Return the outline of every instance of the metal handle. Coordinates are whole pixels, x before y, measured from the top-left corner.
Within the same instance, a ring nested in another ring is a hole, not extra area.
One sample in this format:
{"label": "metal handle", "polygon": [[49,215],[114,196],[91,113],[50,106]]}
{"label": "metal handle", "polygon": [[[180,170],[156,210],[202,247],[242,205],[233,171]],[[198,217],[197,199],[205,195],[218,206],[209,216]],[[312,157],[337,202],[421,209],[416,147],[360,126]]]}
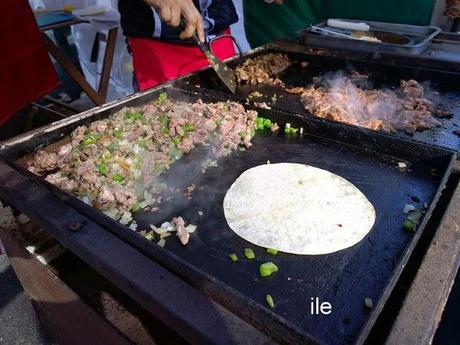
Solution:
{"label": "metal handle", "polygon": [[[184,17],[182,16],[181,15],[180,26],[182,30],[185,30],[187,26],[187,24]],[[196,31],[191,38],[199,45],[203,44],[199,39],[196,33]]]}
{"label": "metal handle", "polygon": [[232,39],[234,43],[237,48],[238,52],[238,57],[242,57],[240,56],[244,53],[243,52],[235,37],[233,35],[229,34],[223,34],[225,35],[220,35],[213,38],[209,41],[209,46],[212,54],[214,54],[212,43],[220,39],[224,38],[228,38]]}

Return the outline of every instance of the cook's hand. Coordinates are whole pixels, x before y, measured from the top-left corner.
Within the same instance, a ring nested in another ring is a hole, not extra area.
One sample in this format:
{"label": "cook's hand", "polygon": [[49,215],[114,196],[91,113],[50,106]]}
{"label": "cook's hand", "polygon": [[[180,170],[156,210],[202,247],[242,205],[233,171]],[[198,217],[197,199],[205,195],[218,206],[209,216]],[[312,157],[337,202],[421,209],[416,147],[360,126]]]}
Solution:
{"label": "cook's hand", "polygon": [[187,39],[192,37],[196,31],[197,35],[201,42],[205,42],[205,37],[202,18],[199,12],[195,6],[192,0],[144,0],[146,4],[155,8],[159,13],[161,20],[174,27],[179,27],[181,20],[181,15],[186,23],[186,27],[180,35],[180,39]]}

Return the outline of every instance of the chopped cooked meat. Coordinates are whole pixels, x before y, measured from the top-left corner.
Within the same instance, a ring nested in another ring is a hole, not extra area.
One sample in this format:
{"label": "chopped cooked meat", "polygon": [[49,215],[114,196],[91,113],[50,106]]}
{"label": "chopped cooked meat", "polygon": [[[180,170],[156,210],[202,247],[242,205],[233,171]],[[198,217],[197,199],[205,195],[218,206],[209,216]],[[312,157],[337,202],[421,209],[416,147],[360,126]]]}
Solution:
{"label": "chopped cooked meat", "polygon": [[252,92],[248,95],[249,100],[251,98],[260,98],[264,96],[263,94],[258,91],[254,91]]}
{"label": "chopped cooked meat", "polygon": [[70,144],[65,145],[61,146],[58,152],[58,157],[62,158],[65,157],[66,157],[71,153],[72,149],[72,145]]}
{"label": "chopped cooked meat", "polygon": [[155,205],[161,202],[160,194],[168,188],[157,180],[157,176],[166,171],[175,161],[198,145],[207,145],[211,155],[217,159],[242,146],[250,147],[252,138],[256,129],[256,111],[248,111],[240,104],[233,102],[206,103],[199,100],[193,103],[175,102],[168,100],[165,93],[156,101],[144,106],[124,108],[112,116],[75,129],[71,134],[71,142],[51,150],[40,150],[26,163],[29,170],[45,177],[47,181],[77,196],[83,201],[100,210],[114,219],[121,220],[125,223],[131,221],[131,212],[140,209],[155,209]]}
{"label": "chopped cooked meat", "polygon": [[91,123],[89,127],[89,130],[93,132],[104,133],[107,129],[108,125],[107,122],[103,121],[96,121],[92,123]]}
{"label": "chopped cooked meat", "polygon": [[445,11],[446,16],[453,20],[453,19],[458,18],[460,18],[460,1],[458,0],[446,0],[446,4]]}
{"label": "chopped cooked meat", "polygon": [[306,90],[302,87],[293,87],[289,88],[287,88],[284,90],[288,93],[293,94],[301,94]]}
{"label": "chopped cooked meat", "polygon": [[115,204],[115,196],[113,192],[106,186],[105,186],[103,187],[102,187],[97,197],[95,204],[96,207],[102,210],[109,209]]}
{"label": "chopped cooked meat", "polygon": [[15,230],[19,229],[19,224],[16,220],[14,216],[13,211],[10,206],[4,206],[1,201],[0,203],[0,227],[4,230]]}
{"label": "chopped cooked meat", "polygon": [[439,107],[438,106],[435,110],[434,115],[438,118],[444,119],[447,118],[452,118],[454,114],[453,113],[453,112],[443,108]]}
{"label": "chopped cooked meat", "polygon": [[48,152],[44,150],[39,150],[35,155],[33,161],[28,161],[28,168],[31,172],[39,174],[47,171],[51,171],[57,168],[58,156],[55,152]]}
{"label": "chopped cooked meat", "polygon": [[75,191],[78,187],[78,183],[61,174],[61,172],[56,172],[58,173],[48,175],[45,179],[47,181],[52,184],[53,184],[66,191],[71,192]]}
{"label": "chopped cooked meat", "polygon": [[193,193],[194,190],[195,192],[196,186],[197,185],[193,184],[192,185],[187,187],[186,190],[187,194],[189,194]]}
{"label": "chopped cooked meat", "polygon": [[407,81],[403,80],[401,82],[401,89],[403,93],[407,96],[415,98],[423,98],[424,94],[424,89],[422,85],[421,85],[416,81],[411,79]]}
{"label": "chopped cooked meat", "polygon": [[374,130],[378,131],[395,132],[395,129],[388,124],[384,121],[379,119],[373,118],[366,122],[364,127]]}
{"label": "chopped cooked meat", "polygon": [[134,205],[135,205],[137,201],[137,197],[134,192],[127,188],[123,186],[119,185],[114,185],[112,190],[114,195],[115,199],[121,208],[127,210],[131,210]]}
{"label": "chopped cooked meat", "polygon": [[83,162],[76,167],[76,174],[80,179],[83,183],[96,186],[98,183],[100,178],[97,173],[96,163],[92,160],[88,160]]}
{"label": "chopped cooked meat", "polygon": [[271,132],[273,133],[277,132],[280,128],[276,122],[274,123],[273,124],[271,128]]}
{"label": "chopped cooked meat", "polygon": [[189,233],[186,229],[185,227],[185,223],[182,217],[176,217],[178,218],[173,218],[171,222],[175,227],[177,232],[176,234],[182,244],[185,245],[187,244],[190,238],[190,234]]}
{"label": "chopped cooked meat", "polygon": [[276,77],[282,72],[290,66],[291,62],[287,55],[279,53],[271,53],[253,58],[249,58],[241,65],[237,67],[235,71],[239,83],[260,84],[266,84],[283,85],[283,83]]}
{"label": "chopped cooked meat", "polygon": [[[403,130],[410,134],[420,130],[431,128],[441,124],[433,115],[435,107],[433,103],[425,97],[425,90],[416,80],[402,81],[399,90],[380,90],[363,88],[356,85],[357,81],[350,77],[340,75],[324,80],[319,79],[305,89],[301,96],[301,100],[306,110],[317,116],[375,130],[393,132],[397,130]],[[359,79],[363,79],[361,75]]]}
{"label": "chopped cooked meat", "polygon": [[265,109],[271,109],[271,107],[265,102],[254,102],[254,105],[260,108]]}
{"label": "chopped cooked meat", "polygon": [[72,144],[72,146],[75,146],[82,141],[85,135],[86,130],[87,132],[87,127],[85,126],[79,126],[81,127],[77,127],[71,134]]}

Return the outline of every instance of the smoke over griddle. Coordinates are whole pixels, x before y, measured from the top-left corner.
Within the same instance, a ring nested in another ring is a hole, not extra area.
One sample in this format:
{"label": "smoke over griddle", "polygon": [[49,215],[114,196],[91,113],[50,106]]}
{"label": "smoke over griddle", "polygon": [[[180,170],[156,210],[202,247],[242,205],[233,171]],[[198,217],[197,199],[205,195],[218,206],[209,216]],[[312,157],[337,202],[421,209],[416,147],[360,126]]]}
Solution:
{"label": "smoke over griddle", "polygon": [[[123,108],[112,116],[79,127],[71,133],[69,143],[50,150],[39,150],[26,164],[29,170],[44,177],[47,181],[72,194],[111,217],[135,229],[137,225],[132,220],[132,212],[159,208],[164,195],[188,186],[191,181],[216,160],[242,147],[249,148],[256,128],[256,112],[247,110],[240,104],[233,102],[224,102],[208,103],[198,100],[188,103],[168,99],[168,93],[161,93],[157,100],[141,106]],[[196,161],[188,159],[181,161],[182,156],[191,152],[195,148],[200,149],[200,155]],[[180,166],[168,173],[169,169],[175,162]]]}
{"label": "smoke over griddle", "polygon": [[313,83],[303,90],[301,100],[306,110],[317,116],[375,130],[393,131],[402,130],[411,133],[441,125],[440,121],[435,118],[436,106],[436,93],[432,91],[429,85],[421,85],[416,80],[401,81],[399,87],[394,89],[387,88],[381,89],[374,89],[366,76],[357,73],[347,74],[340,72],[330,73],[316,79]]}

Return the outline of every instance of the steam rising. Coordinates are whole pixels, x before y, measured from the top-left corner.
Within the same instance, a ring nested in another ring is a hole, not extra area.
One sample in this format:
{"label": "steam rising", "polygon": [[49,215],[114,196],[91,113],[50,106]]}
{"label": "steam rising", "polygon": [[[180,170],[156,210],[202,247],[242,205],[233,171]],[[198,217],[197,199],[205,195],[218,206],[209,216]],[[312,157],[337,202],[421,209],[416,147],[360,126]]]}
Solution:
{"label": "steam rising", "polygon": [[436,99],[436,93],[432,91],[428,85],[423,86],[414,80],[402,81],[400,87],[396,89],[374,89],[366,76],[355,73],[346,76],[343,72],[336,72],[317,78],[311,86],[306,89],[302,95],[302,101],[306,109],[318,116],[323,117],[350,124],[378,130],[384,130],[388,131],[403,130],[409,133],[439,125],[441,123],[433,117]]}

